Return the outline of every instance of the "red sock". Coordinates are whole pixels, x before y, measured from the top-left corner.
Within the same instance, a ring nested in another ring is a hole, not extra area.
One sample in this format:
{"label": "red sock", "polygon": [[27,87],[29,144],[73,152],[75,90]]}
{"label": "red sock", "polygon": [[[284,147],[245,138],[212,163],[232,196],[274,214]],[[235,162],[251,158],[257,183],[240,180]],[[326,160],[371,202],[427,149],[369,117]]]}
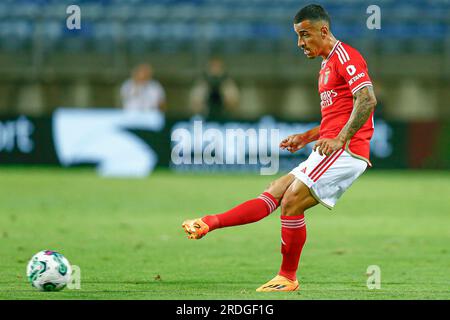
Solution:
{"label": "red sock", "polygon": [[272,212],[275,211],[278,206],[278,202],[270,193],[264,192],[258,198],[247,201],[222,214],[212,215],[208,215],[202,218],[202,219],[209,227],[210,232],[215,229],[246,224],[258,221],[267,216]]}
{"label": "red sock", "polygon": [[292,280],[296,280],[296,274],[300,257],[306,238],[306,226],[303,214],[296,216],[281,216],[281,239],[282,243],[281,248],[282,258],[282,262],[279,274],[280,275]]}

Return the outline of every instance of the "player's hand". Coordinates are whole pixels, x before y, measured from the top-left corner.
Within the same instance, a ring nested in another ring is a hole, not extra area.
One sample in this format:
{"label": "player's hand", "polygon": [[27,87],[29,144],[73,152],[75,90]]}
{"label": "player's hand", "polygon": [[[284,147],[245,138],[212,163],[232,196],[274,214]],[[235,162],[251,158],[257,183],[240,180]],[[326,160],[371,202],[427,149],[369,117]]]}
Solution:
{"label": "player's hand", "polygon": [[324,138],[326,139],[319,139],[316,143],[313,148],[313,150],[318,152],[321,156],[324,155],[328,156],[335,151],[339,150],[340,149],[344,146],[344,142],[341,140],[337,138],[333,139],[328,139]]}
{"label": "player's hand", "polygon": [[299,150],[309,143],[309,142],[304,134],[297,134],[289,136],[288,137],[281,141],[280,145],[278,146],[282,149],[286,149],[290,152],[293,153]]}

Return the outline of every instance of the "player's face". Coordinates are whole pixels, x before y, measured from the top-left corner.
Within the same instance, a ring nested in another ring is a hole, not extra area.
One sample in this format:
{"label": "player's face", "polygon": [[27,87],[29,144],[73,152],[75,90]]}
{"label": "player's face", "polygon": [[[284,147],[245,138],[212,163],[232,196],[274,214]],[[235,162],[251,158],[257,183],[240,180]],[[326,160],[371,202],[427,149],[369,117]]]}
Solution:
{"label": "player's face", "polygon": [[294,24],[294,29],[298,36],[298,48],[302,49],[307,58],[313,59],[321,54],[324,43],[323,24],[320,22],[312,22],[308,20],[305,20],[297,24]]}

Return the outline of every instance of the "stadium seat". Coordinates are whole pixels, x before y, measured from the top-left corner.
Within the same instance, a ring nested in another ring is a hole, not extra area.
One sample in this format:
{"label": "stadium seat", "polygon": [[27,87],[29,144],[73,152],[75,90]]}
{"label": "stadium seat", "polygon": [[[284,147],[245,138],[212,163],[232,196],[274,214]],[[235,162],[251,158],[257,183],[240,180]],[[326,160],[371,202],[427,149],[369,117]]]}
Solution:
{"label": "stadium seat", "polygon": [[[82,9],[82,30],[67,32],[61,22],[59,27],[54,21],[66,21],[66,7],[74,2],[69,0],[5,0],[0,3],[0,18],[2,29],[0,33],[0,48],[7,50],[33,46],[34,26],[39,26],[43,21],[43,30],[38,30],[37,34],[47,38],[45,46],[50,48],[77,48],[81,51],[90,46],[95,50],[109,50],[114,48],[114,43],[120,41],[140,50],[150,46],[156,50],[166,47],[168,42],[174,48],[187,46],[193,50],[197,45],[221,47],[225,50],[227,45],[233,45],[232,51],[245,47],[245,50],[259,51],[263,48],[276,48],[277,43],[291,43],[292,50],[296,51],[291,26],[293,16],[301,5],[296,0],[278,0],[274,6],[273,0],[80,0],[76,2]],[[436,0],[424,6],[421,0],[384,1],[379,4],[382,8],[382,29],[370,31],[365,27],[367,14],[366,9],[372,3],[368,0],[343,0],[338,3],[331,0],[323,0],[322,3],[333,17],[333,29],[337,36],[348,41],[358,41],[363,43],[365,39],[376,39],[382,43],[378,45],[380,50],[388,52],[404,52],[403,42],[410,44],[410,50],[421,52],[425,48],[439,50],[438,42],[447,43],[450,36],[450,2],[446,0]],[[417,36],[421,36],[422,46],[418,45]],[[148,44],[134,42],[147,40]],[[223,45],[219,45],[219,41],[224,41]],[[239,42],[246,42],[243,47]]]}

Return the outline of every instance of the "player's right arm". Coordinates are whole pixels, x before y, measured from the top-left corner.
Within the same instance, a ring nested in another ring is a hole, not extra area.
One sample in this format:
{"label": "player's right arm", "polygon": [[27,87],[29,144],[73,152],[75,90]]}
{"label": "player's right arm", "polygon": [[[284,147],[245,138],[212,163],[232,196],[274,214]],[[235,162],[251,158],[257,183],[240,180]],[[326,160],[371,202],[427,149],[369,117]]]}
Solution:
{"label": "player's right arm", "polygon": [[293,153],[301,149],[309,143],[315,141],[319,138],[320,134],[320,126],[318,126],[304,133],[291,135],[281,141],[280,146],[281,149],[286,149],[290,152]]}

